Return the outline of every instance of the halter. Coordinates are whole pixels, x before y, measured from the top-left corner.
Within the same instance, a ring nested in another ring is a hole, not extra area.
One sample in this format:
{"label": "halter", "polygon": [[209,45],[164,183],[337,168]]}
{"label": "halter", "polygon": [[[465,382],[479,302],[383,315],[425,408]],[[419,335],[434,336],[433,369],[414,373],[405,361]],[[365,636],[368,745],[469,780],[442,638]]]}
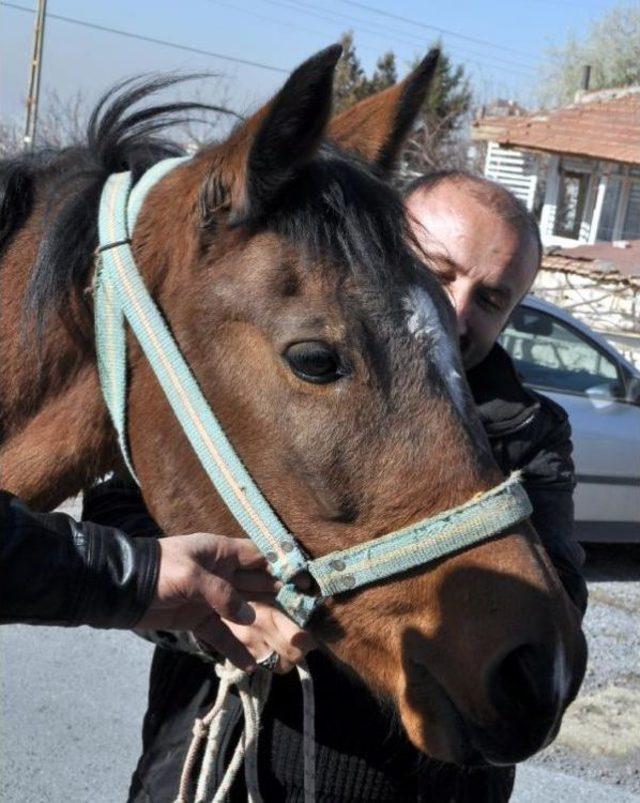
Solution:
{"label": "halter", "polygon": [[[305,626],[316,608],[327,598],[374,583],[470,547],[492,537],[527,518],[533,509],[517,474],[466,503],[376,539],[311,560],[293,534],[289,532],[250,476],[212,411],[158,307],[152,299],[135,264],[130,244],[132,232],[148,189],[185,159],[166,159],[148,170],[132,190],[130,172],[112,175],[105,184],[100,203],[98,260],[94,282],[96,341],[100,382],[125,461],[135,477],[128,449],[126,431],[127,360],[125,320],[139,342],[183,430],[220,497],[244,531],[268,560],[272,574],[284,584],[276,599],[282,608],[299,626]],[[305,594],[296,587],[295,577],[306,572],[316,581],[316,591]]]}

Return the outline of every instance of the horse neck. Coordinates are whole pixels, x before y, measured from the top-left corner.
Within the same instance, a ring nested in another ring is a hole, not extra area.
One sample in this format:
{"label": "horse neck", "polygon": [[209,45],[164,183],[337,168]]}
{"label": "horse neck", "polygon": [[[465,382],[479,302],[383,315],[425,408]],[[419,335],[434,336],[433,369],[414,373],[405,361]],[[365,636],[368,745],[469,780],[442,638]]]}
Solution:
{"label": "horse neck", "polygon": [[2,392],[0,396],[0,485],[40,508],[50,508],[87,485],[99,474],[109,470],[115,462],[112,433],[106,409],[102,401],[92,347],[80,344],[57,313],[50,313],[40,337],[36,338],[35,325],[25,316],[25,300],[32,269],[36,259],[42,222],[42,210],[37,208],[4,253],[0,272],[0,360],[3,367]]}

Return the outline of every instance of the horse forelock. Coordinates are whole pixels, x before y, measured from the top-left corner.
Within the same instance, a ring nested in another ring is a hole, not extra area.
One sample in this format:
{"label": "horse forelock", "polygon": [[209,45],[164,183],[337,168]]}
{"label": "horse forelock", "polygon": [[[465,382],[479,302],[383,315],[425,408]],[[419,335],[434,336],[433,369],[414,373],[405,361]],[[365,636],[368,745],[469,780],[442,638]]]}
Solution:
{"label": "horse forelock", "polygon": [[265,216],[264,225],[302,251],[313,262],[331,263],[334,268],[364,284],[380,289],[389,288],[412,281],[416,270],[416,257],[409,247],[413,237],[407,222],[401,197],[388,182],[378,176],[375,169],[352,154],[342,151],[326,143],[315,158],[300,168],[276,199],[275,203]]}
{"label": "horse forelock", "polygon": [[430,377],[436,376],[462,417],[468,415],[468,399],[455,342],[455,327],[452,312],[438,281],[427,269],[428,256],[416,241],[408,222],[401,196],[368,165],[357,157],[328,145],[289,184],[261,224],[298,250],[301,265],[309,270],[332,271],[338,274],[338,282],[353,314],[365,323],[367,348],[375,357],[382,383],[390,390],[394,373],[402,371],[420,352],[431,369]]}
{"label": "horse forelock", "polygon": [[162,76],[126,80],[108,91],[99,101],[90,117],[84,141],[64,148],[44,147],[36,151],[0,161],[0,209],[3,220],[0,232],[0,249],[4,250],[33,210],[42,216],[41,236],[37,258],[32,267],[25,308],[25,323],[36,320],[38,333],[42,332],[51,312],[58,311],[81,339],[84,326],[89,320],[71,320],[68,311],[71,306],[76,316],[84,308],[82,292],[87,283],[92,254],[97,244],[98,205],[103,185],[110,174],[131,169],[135,181],[150,167],[162,159],[184,154],[182,146],[162,135],[163,130],[188,118],[190,113],[204,110],[225,111],[199,102],[169,103],[135,107],[165,89],[196,76]]}

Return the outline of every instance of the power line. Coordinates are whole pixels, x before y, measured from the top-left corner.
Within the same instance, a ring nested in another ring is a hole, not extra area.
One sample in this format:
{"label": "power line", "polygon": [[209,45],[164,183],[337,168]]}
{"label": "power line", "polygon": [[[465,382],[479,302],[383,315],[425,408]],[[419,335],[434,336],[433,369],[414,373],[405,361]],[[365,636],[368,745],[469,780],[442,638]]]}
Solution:
{"label": "power line", "polygon": [[[235,63],[280,73],[288,74],[291,70],[271,65],[240,58],[151,37],[74,18],[47,12],[47,18],[52,19],[87,28],[163,46],[200,55],[208,56]],[[16,10],[34,14],[35,10],[4,0],[0,0],[0,5]]]}
{"label": "power line", "polygon": [[[292,2],[283,2],[279,0],[261,0],[266,3],[284,8],[290,11],[298,11],[318,19],[334,22],[336,15],[350,23],[354,22],[358,24],[357,30],[383,38],[388,42],[390,32],[406,43],[412,45],[418,44],[424,47],[424,40],[408,32],[395,29],[374,30],[362,26],[363,21],[369,25],[378,25],[374,22],[364,20],[360,18],[335,12],[333,16],[322,13],[323,9],[312,3],[307,3],[300,0],[292,0]],[[482,62],[487,66],[494,68],[506,65],[517,68],[521,72],[532,77],[535,73],[534,66],[500,57],[476,52],[455,44],[451,48],[482,59],[489,59],[493,61],[503,62],[505,64],[491,64],[486,61]]]}
{"label": "power line", "polygon": [[[329,31],[326,29],[312,28],[288,21],[279,19],[258,13],[253,9],[238,7],[235,2],[225,2],[225,0],[208,0],[210,3],[227,8],[235,12],[244,14],[252,18],[261,20],[289,28],[320,36],[335,37],[335,30]],[[366,45],[362,48],[371,52],[379,54],[379,49],[371,45]]]}
{"label": "power line", "polygon": [[479,39],[472,37],[447,29],[432,25],[427,24],[418,20],[411,19],[397,14],[379,9],[354,0],[337,0],[341,3],[359,8],[381,16],[399,21],[443,34],[461,39],[477,44],[515,53],[519,55],[525,55],[531,58],[536,58],[531,54],[527,54],[518,49]]}
{"label": "power line", "polygon": [[[47,13],[48,18],[86,28],[158,45],[185,52],[207,56],[227,61],[283,74],[287,74],[291,71],[285,68],[236,57],[220,53],[148,36],[67,16],[51,13]],[[317,18],[333,21],[332,18],[274,0],[263,0],[273,5],[278,5],[288,10],[299,10]],[[11,9],[33,14],[35,13],[34,9],[4,0],[0,0],[0,5]],[[363,29],[368,33],[376,35],[382,35],[379,31]],[[476,66],[483,64],[488,67],[493,67],[488,62],[476,62]],[[281,23],[293,27],[292,23]],[[488,56],[484,58],[501,58]],[[416,37],[415,43],[419,43]],[[462,49],[455,45],[456,49]],[[499,59],[506,62],[506,59]]]}
{"label": "power line", "polygon": [[527,2],[553,4],[551,5],[561,6],[575,10],[576,6],[575,0],[529,0]]}

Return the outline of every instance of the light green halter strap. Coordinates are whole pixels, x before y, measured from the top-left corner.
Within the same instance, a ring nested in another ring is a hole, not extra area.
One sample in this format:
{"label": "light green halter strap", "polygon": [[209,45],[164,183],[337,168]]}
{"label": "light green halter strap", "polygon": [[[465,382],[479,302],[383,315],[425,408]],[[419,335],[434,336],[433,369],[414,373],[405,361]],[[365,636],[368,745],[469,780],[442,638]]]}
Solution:
{"label": "light green halter strap", "polygon": [[[126,427],[127,368],[125,319],[139,342],[179,422],[215,488],[244,531],[267,558],[274,575],[284,582],[277,601],[296,623],[304,626],[322,599],[378,581],[464,549],[492,537],[530,516],[531,504],[516,474],[500,485],[461,506],[366,543],[311,560],[277,516],[252,479],[219,424],[161,314],[147,290],[135,264],[130,246],[134,225],[148,189],[184,160],[172,159],[161,162],[146,173],[132,192],[129,172],[110,176],[101,195],[99,226],[99,257],[94,284],[96,343],[100,381],[125,460],[135,476],[128,450]],[[307,572],[315,579],[318,593],[301,593],[293,581],[299,572]]]}

